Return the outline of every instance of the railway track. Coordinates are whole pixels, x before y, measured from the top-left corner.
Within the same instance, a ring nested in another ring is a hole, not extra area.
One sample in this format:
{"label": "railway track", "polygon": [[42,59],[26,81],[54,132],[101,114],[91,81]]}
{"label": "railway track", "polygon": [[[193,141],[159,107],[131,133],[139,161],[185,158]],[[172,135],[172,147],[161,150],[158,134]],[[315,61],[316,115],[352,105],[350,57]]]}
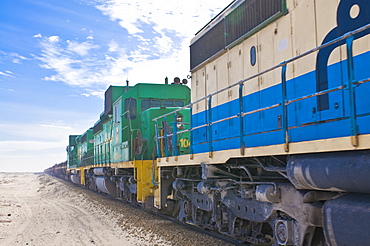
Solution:
{"label": "railway track", "polygon": [[122,203],[123,205],[127,205],[133,207],[133,208],[142,210],[150,214],[169,221],[176,224],[199,233],[207,235],[218,239],[223,241],[228,244],[232,245],[241,246],[252,246],[251,244],[247,244],[240,242],[236,240],[213,231],[203,229],[198,227],[198,226],[186,223],[184,223],[174,218],[156,211],[152,209],[147,209],[140,205],[136,205],[122,200],[116,197],[100,192],[88,189],[85,187],[79,186],[75,184],[78,187],[91,191],[104,197]]}
{"label": "railway track", "polygon": [[247,246],[251,244],[244,244],[238,241],[223,235],[219,234],[219,233],[207,230],[197,227],[197,226],[186,223],[184,223],[172,217],[164,215],[163,214],[154,212],[149,210],[148,212],[149,212],[157,216],[170,221],[179,225],[181,225],[187,228],[197,232],[200,233],[205,234],[209,236],[214,237],[223,241],[226,243],[233,245],[243,246]]}
{"label": "railway track", "polygon": [[[127,205],[135,209],[140,210],[164,220],[169,221],[176,224],[180,226],[191,230],[195,232],[209,236],[217,239],[222,241],[226,244],[231,245],[244,246],[248,246],[252,244],[243,243],[236,240],[213,231],[208,230],[200,228],[198,226],[182,222],[174,218],[156,211],[155,209],[151,209],[145,208],[139,204],[135,204],[127,202],[116,197],[97,191],[89,189],[86,187],[75,184],[69,181],[68,184],[71,184],[77,188],[92,192],[101,196],[107,199],[118,202],[124,205]],[[55,177],[66,182],[66,180],[58,177]]]}

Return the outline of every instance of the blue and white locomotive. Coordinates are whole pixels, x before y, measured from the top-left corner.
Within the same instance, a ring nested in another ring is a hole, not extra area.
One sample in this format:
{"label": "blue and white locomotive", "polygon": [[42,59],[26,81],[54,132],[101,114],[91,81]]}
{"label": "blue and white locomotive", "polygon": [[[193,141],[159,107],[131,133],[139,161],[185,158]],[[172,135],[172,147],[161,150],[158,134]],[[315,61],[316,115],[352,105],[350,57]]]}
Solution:
{"label": "blue and white locomotive", "polygon": [[[196,34],[190,45],[192,80],[191,124],[188,130],[168,132],[158,127],[157,136],[158,157],[157,161],[158,175],[156,179],[159,188],[154,191],[154,205],[183,221],[216,231],[254,245],[369,245],[370,237],[370,19],[370,0],[235,0]],[[190,130],[190,154],[179,155],[172,151],[174,145],[188,147],[189,142],[174,142],[175,135]],[[154,119],[159,127],[162,119],[174,116],[167,115]]]}

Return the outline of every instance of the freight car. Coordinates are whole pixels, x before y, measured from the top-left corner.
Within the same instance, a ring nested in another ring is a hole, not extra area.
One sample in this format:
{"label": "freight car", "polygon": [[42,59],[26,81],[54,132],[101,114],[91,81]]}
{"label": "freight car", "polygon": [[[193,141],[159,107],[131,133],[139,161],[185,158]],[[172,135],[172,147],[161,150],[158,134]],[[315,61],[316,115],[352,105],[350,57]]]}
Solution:
{"label": "freight car", "polygon": [[67,161],[63,162],[56,164],[53,166],[44,170],[44,172],[50,175],[52,175],[62,179],[68,180],[68,176],[66,171],[67,167]]}
{"label": "freight car", "polygon": [[67,173],[73,182],[117,196],[125,201],[142,203],[185,222],[226,235],[252,245],[368,245],[370,222],[370,99],[370,46],[370,3],[366,0],[235,0],[197,33],[190,44],[191,76],[191,103],[187,105],[189,89],[182,85],[157,85],[139,84],[133,87],[110,87],[105,94],[105,109],[97,123],[82,136],[70,136]]}

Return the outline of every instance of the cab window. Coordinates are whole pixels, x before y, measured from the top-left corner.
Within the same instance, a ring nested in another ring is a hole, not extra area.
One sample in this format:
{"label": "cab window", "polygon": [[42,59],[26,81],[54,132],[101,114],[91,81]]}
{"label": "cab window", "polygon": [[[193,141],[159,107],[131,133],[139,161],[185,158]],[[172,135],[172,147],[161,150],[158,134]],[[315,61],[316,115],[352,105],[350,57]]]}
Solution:
{"label": "cab window", "polygon": [[116,104],[114,107],[114,123],[116,123],[116,124],[120,122],[120,118],[121,114],[119,104]]}
{"label": "cab window", "polygon": [[141,105],[141,110],[143,111],[149,108],[156,107],[161,107],[161,101],[159,100],[152,99],[148,99],[146,100],[142,100]]}
{"label": "cab window", "polygon": [[163,106],[168,107],[182,107],[184,106],[184,102],[179,100],[166,100],[165,103],[165,105]]}
{"label": "cab window", "polygon": [[130,118],[131,119],[135,119],[136,117],[136,99],[132,98],[126,98],[125,100],[125,104],[124,108],[125,110],[124,114],[126,119]]}

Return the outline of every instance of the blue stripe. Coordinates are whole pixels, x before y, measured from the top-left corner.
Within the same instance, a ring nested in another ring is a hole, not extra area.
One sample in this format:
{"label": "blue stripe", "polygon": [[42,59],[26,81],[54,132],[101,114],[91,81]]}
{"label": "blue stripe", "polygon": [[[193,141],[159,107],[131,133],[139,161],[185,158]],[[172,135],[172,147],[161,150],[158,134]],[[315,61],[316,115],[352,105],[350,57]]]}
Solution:
{"label": "blue stripe", "polygon": [[[287,107],[288,111],[289,142],[297,142],[350,136],[349,107],[348,89],[329,93],[329,110],[317,111],[317,101],[315,97],[292,103]],[[278,107],[244,116],[244,139],[246,147],[253,147],[284,144],[284,137],[281,120],[282,112],[282,107]],[[236,149],[240,147],[240,119],[237,118],[212,125],[212,149],[215,151],[231,149]],[[243,97],[243,104],[244,112],[250,111],[281,103],[281,84],[276,85]],[[365,114],[370,114],[370,81],[355,88],[357,120],[359,134],[370,134],[370,116]],[[316,92],[316,70],[287,81],[287,99],[291,100]],[[328,66],[329,88],[336,87],[347,83],[347,60]],[[230,102],[212,108],[212,121],[214,121],[239,114],[239,98]],[[360,80],[370,77],[370,51],[354,57],[355,79]],[[192,132],[194,153],[208,152],[207,128],[203,127]],[[192,123],[194,127],[207,123],[207,110],[192,116]]]}

